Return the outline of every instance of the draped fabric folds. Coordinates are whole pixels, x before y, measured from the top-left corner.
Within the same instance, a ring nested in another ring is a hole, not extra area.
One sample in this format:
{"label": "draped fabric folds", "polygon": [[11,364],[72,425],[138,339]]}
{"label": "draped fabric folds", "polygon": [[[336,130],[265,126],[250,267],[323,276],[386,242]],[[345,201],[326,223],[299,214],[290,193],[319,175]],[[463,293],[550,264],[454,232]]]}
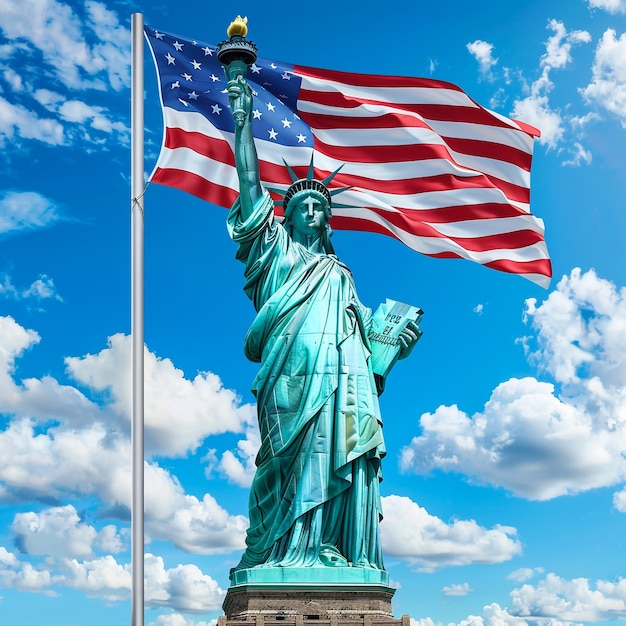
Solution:
{"label": "draped fabric folds", "polygon": [[380,459],[385,455],[379,408],[366,331],[372,312],[359,302],[350,270],[332,254],[317,254],[291,239],[286,229],[274,219],[272,200],[267,193],[244,223],[241,218],[239,200],[232,206],[227,223],[230,235],[238,245],[237,258],[246,264],[244,289],[258,313],[246,336],[245,356],[261,365],[251,388],[257,399],[261,446],[256,460],[257,468],[250,494],[250,523],[245,554],[236,569],[264,566],[348,565],[384,569],[378,525],[381,514],[379,483],[381,479]]}

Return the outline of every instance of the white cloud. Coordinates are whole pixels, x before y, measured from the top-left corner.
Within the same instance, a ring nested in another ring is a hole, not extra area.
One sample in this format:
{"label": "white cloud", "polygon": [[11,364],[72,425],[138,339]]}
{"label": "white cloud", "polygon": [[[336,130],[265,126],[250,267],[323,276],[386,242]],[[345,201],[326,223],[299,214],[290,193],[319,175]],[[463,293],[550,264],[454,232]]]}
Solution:
{"label": "white cloud", "polygon": [[564,129],[562,117],[560,112],[551,108],[548,95],[536,92],[520,100],[516,100],[513,105],[511,116],[515,119],[521,120],[537,128],[541,131],[541,135],[537,141],[551,148],[555,148],[564,136]]}
{"label": "white cloud", "polygon": [[456,406],[443,406],[421,417],[422,434],[402,450],[401,467],[406,471],[427,472],[435,468],[463,473],[482,482],[503,486],[517,495],[531,499],[545,500],[598,487],[618,484],[626,478],[626,359],[626,289],[617,290],[610,282],[599,278],[593,271],[584,273],[577,269],[560,281],[557,287],[540,306],[532,299],[527,301],[526,317],[536,332],[536,348],[530,348],[530,339],[526,338],[530,359],[544,373],[552,377],[560,389],[558,394],[553,383],[539,381],[534,378],[511,379],[497,386],[482,412],[470,417]]}
{"label": "white cloud", "polygon": [[535,575],[543,573],[544,570],[541,566],[536,568],[521,568],[514,571],[506,577],[510,580],[518,582],[525,582],[529,580],[535,576]]}
{"label": "white cloud", "polygon": [[[13,379],[16,358],[40,340],[37,333],[23,328],[11,318],[0,317],[0,413],[14,416],[0,433],[0,499],[17,501],[61,499],[65,497],[96,496],[104,505],[129,507],[131,499],[131,461],[126,420],[90,401],[74,387],[62,385],[50,377],[27,379],[18,385]],[[201,499],[186,494],[176,478],[155,463],[145,463],[146,515],[147,538],[168,540],[182,549],[205,554],[225,552],[243,548],[247,519],[243,516],[232,516],[207,494]],[[211,375],[198,375],[194,382],[187,381],[172,363],[146,352],[146,373],[170,410],[169,415],[181,415],[176,425],[169,420],[157,432],[166,439],[170,430],[174,443],[164,447],[174,454],[180,453],[212,433],[240,427],[242,415],[248,418],[248,410],[239,410],[235,394],[222,388],[218,378]],[[122,357],[129,352],[124,347],[119,354],[112,348],[101,353],[104,363],[91,355],[89,365],[82,372],[101,382],[106,381],[107,367],[111,367],[112,382],[103,389],[123,385],[128,366]],[[77,358],[73,372],[79,372],[83,360]],[[118,335],[120,345],[127,345],[126,339]],[[180,427],[186,434],[175,435]],[[185,418],[185,410],[190,411],[191,417]],[[208,422],[197,426],[196,421]]]}
{"label": "white cloud", "polygon": [[589,43],[591,40],[591,35],[586,31],[576,30],[568,32],[562,22],[553,19],[549,21],[548,26],[554,33],[546,43],[546,52],[541,60],[541,65],[553,68],[563,68],[572,61],[571,52],[572,46],[583,43]]}
{"label": "white cloud", "polygon": [[39,193],[30,192],[6,191],[0,195],[0,234],[48,227],[60,219],[57,205],[52,201]]}
{"label": "white cloud", "polygon": [[588,0],[590,8],[598,8],[603,9],[611,13],[626,13],[626,0]]}
{"label": "white cloud", "polygon": [[60,507],[55,507],[38,514],[34,512],[19,513],[15,516],[12,526],[12,530],[15,535],[17,544],[22,552],[34,555],[67,556],[87,556],[92,554],[92,545],[97,535],[96,529],[81,521],[75,508],[71,505]]}
{"label": "white cloud", "polygon": [[246,428],[246,438],[238,441],[236,451],[225,450],[218,462],[216,449],[211,449],[203,459],[207,466],[205,472],[206,478],[211,478],[215,469],[230,482],[246,488],[251,485],[256,469],[255,461],[257,453],[260,447],[260,435],[257,421],[253,420]]}
{"label": "white cloud", "polygon": [[571,166],[578,167],[583,162],[588,165],[592,163],[592,156],[591,152],[584,148],[579,142],[575,142],[573,146],[573,151],[572,158],[567,160],[562,163],[563,166]]}
{"label": "white cloud", "polygon": [[0,146],[4,145],[5,139],[14,140],[16,134],[21,139],[35,139],[51,145],[63,145],[65,141],[63,126],[57,120],[48,118],[40,118],[34,113],[21,105],[12,103],[0,96]]}
{"label": "white cloud", "polygon": [[[5,587],[28,591],[40,591],[52,594],[55,588],[64,587],[80,590],[90,597],[99,597],[111,602],[125,601],[130,597],[131,585],[130,564],[119,564],[113,556],[109,555],[90,560],[81,561],[69,558],[49,558],[34,568],[30,563],[21,562],[4,548],[0,547],[0,581]],[[225,594],[214,579],[204,573],[194,564],[182,564],[166,569],[163,558],[147,553],[144,558],[145,586],[145,605],[148,609],[163,607],[190,613],[202,613],[220,608]]]}
{"label": "white cloud", "polygon": [[479,303],[479,304],[475,306],[473,310],[476,314],[481,315],[484,313],[484,305],[481,303]]}
{"label": "white cloud", "polygon": [[391,495],[383,498],[383,510],[385,516],[380,526],[384,553],[404,559],[424,571],[431,571],[439,567],[453,565],[465,565],[473,563],[498,563],[510,559],[521,552],[521,545],[516,536],[516,529],[499,525],[489,530],[480,526],[473,520],[455,520],[448,524],[436,517],[431,515],[423,508],[406,497]]}
{"label": "white cloud", "polygon": [[512,612],[522,617],[552,617],[567,621],[595,622],[609,620],[626,619],[626,579],[621,578],[613,582],[599,580],[594,583],[584,578],[566,580],[554,574],[548,574],[545,579],[539,582],[536,586],[524,585],[511,593],[512,601]]}
{"label": "white cloud", "polygon": [[124,550],[124,544],[115,526],[107,525],[99,533],[94,527],[87,524],[81,520],[73,505],[48,508],[40,513],[30,512],[16,514],[11,529],[14,535],[16,544],[22,552],[32,555],[40,555],[56,557],[70,557],[89,556],[93,554],[94,546],[102,550],[115,553]]}
{"label": "white cloud", "polygon": [[17,288],[12,283],[11,277],[7,274],[0,274],[0,295],[9,298],[17,300],[24,300],[32,298],[38,300],[48,299],[51,298],[61,301],[62,299],[56,290],[53,279],[44,274],[40,275],[31,285],[23,289]]}
{"label": "white cloud", "polygon": [[87,17],[82,18],[76,14],[69,5],[53,0],[13,0],[0,4],[0,27],[8,38],[28,42],[29,46],[43,55],[44,62],[56,76],[60,83],[72,88],[121,89],[127,85],[129,76],[128,57],[129,37],[128,30],[120,25],[115,15],[99,2],[86,2]]}
{"label": "white cloud", "polygon": [[615,493],[613,498],[613,502],[614,506],[618,511],[626,513],[626,487],[620,491]]}
{"label": "white cloud", "polygon": [[[192,381],[167,358],[160,358],[146,349],[144,353],[145,379],[145,437],[147,454],[179,456],[195,450],[207,436],[229,432],[239,432],[256,418],[251,405],[241,405],[240,399],[233,391],[224,388],[218,376],[209,372],[198,373]],[[107,347],[97,354],[65,358],[67,369],[74,379],[97,392],[108,392],[110,399],[110,407],[126,420],[130,420],[131,393],[130,358],[131,342],[129,336],[118,334],[109,338]]]}
{"label": "white cloud", "polygon": [[493,57],[493,44],[480,40],[475,40],[475,41],[467,44],[466,47],[468,51],[472,54],[479,64],[479,68],[482,75],[487,78],[491,78],[491,69],[498,63],[498,59]]}
{"label": "white cloud", "polygon": [[581,92],[586,101],[606,110],[620,119],[622,126],[626,126],[626,32],[617,38],[614,30],[608,29],[603,35],[595,51],[592,80]]}
{"label": "white cloud", "polygon": [[2,546],[0,546],[0,584],[5,588],[11,588],[22,591],[39,592],[45,593],[49,595],[54,595],[47,588],[52,582],[52,577],[49,571],[42,569],[37,569],[27,562],[20,562],[14,554],[9,552]]}
{"label": "white cloud", "polygon": [[461,584],[453,584],[448,586],[444,586],[442,590],[446,596],[465,596],[474,591],[470,586],[469,583],[466,582]]}
{"label": "white cloud", "polygon": [[591,35],[586,31],[575,30],[568,32],[563,23],[556,20],[549,20],[548,27],[554,34],[546,41],[546,51],[541,60],[542,74],[529,88],[530,93],[524,98],[516,100],[513,105],[512,116],[531,124],[541,131],[539,142],[551,148],[555,148],[563,139],[565,131],[563,114],[550,104],[549,95],[554,86],[550,74],[552,69],[562,69],[572,61],[571,52],[573,46],[591,41]]}

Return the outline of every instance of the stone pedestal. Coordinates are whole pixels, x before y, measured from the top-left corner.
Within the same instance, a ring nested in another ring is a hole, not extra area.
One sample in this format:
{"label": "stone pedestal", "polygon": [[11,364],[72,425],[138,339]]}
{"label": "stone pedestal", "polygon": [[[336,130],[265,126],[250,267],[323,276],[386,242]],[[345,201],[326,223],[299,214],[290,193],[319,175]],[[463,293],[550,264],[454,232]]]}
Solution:
{"label": "stone pedestal", "polygon": [[217,626],[409,626],[410,622],[408,614],[396,620],[392,614],[391,601],[395,590],[388,586],[388,576],[386,572],[353,568],[321,568],[320,573],[314,568],[245,570],[234,576],[223,605],[225,615],[219,618]]}

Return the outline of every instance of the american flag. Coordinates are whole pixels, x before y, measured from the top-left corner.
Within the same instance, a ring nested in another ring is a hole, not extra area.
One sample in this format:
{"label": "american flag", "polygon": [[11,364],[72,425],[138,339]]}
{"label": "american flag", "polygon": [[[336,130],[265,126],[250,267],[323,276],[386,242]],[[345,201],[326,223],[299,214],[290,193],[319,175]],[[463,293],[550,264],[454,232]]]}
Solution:
{"label": "american flag", "polygon": [[[259,58],[249,69],[247,78],[254,95],[252,126],[260,162],[261,179],[269,188],[286,189],[292,181],[282,159],[301,177],[305,177],[313,151],[316,178],[322,179],[344,164],[329,187],[352,187],[340,195],[341,206],[333,207],[332,227],[336,229],[361,230],[391,235],[425,256],[448,258],[464,258],[504,272],[519,274],[547,288],[552,273],[541,220],[530,213],[530,172],[535,128],[481,107],[454,84],[430,79],[357,74],[311,68]],[[157,67],[165,126],[164,142],[151,181],[183,190],[219,206],[230,207],[239,192],[233,152],[234,128],[226,87],[227,80],[214,46],[147,27],[145,32]]]}

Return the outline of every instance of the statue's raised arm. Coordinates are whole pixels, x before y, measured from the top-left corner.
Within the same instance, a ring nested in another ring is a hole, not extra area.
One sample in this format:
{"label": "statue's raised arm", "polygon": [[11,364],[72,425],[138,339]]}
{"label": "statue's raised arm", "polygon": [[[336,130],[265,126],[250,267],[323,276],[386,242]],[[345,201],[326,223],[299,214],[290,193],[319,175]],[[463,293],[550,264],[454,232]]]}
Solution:
{"label": "statue's raised arm", "polygon": [[253,208],[260,200],[263,194],[263,190],[261,186],[259,168],[259,162],[252,131],[252,108],[253,96],[249,85],[243,76],[239,75],[234,79],[228,82],[228,92],[235,123],[234,135],[235,139],[234,154],[239,183],[241,208],[241,215],[244,220],[251,215]]}

